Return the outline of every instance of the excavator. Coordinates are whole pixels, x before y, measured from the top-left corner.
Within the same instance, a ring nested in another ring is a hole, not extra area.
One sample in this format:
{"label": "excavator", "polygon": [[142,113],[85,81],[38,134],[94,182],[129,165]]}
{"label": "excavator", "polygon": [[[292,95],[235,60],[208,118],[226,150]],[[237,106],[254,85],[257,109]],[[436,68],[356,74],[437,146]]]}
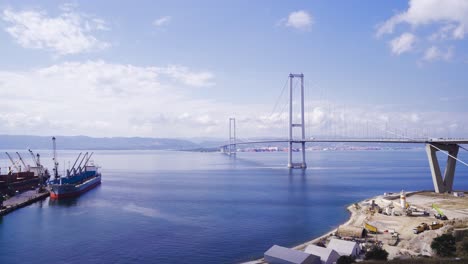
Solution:
{"label": "excavator", "polygon": [[438,206],[434,204],[432,204],[432,207],[437,213],[434,214],[435,218],[438,219],[442,220],[446,220],[448,219],[446,215],[442,212]]}

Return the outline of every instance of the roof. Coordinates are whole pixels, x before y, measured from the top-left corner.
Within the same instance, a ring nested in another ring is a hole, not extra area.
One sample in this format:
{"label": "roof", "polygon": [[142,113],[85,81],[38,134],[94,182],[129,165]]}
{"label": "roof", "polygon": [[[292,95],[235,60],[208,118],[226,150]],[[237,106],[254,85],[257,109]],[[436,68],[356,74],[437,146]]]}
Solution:
{"label": "roof", "polygon": [[264,253],[265,258],[270,257],[274,258],[281,259],[288,262],[289,263],[299,263],[297,264],[308,263],[320,263],[319,257],[310,255],[310,254],[300,251],[275,245],[268,250]]}
{"label": "roof", "polygon": [[327,247],[327,248],[332,249],[338,252],[339,254],[344,255],[352,255],[355,248],[355,247],[359,245],[356,242],[343,240],[332,238],[329,243]]}
{"label": "roof", "polygon": [[339,258],[340,255],[334,250],[330,248],[318,247],[320,246],[312,245],[308,245],[305,249],[304,251],[307,253],[320,257],[320,258],[322,262],[326,262],[329,260],[330,256],[337,258],[335,259]]}

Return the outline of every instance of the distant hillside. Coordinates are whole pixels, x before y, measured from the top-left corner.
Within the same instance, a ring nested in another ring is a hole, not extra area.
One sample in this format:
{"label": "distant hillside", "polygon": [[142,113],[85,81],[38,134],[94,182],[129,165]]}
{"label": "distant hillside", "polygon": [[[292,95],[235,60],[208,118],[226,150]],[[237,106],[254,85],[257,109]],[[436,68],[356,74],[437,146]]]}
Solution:
{"label": "distant hillside", "polygon": [[[133,149],[146,150],[186,150],[197,149],[202,146],[187,140],[176,139],[156,138],[130,137],[120,137],[98,138],[83,136],[57,136],[57,149],[90,149],[113,150],[128,150]],[[52,148],[52,137],[36,136],[26,136],[0,135],[0,149],[24,149],[28,148],[37,149],[48,149]]]}

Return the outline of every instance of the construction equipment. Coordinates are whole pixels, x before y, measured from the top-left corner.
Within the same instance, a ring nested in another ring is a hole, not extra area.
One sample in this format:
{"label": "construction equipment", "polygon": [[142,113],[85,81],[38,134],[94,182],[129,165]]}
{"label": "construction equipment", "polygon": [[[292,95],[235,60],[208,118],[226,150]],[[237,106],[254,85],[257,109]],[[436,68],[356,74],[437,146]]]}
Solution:
{"label": "construction equipment", "polygon": [[377,234],[378,232],[378,231],[377,227],[374,226],[369,224],[366,222],[364,222],[364,226],[370,233]]}
{"label": "construction equipment", "polygon": [[436,230],[444,226],[444,224],[443,223],[435,222],[431,222],[433,223],[429,225],[429,226],[431,230]]}
{"label": "construction equipment", "polygon": [[421,224],[414,228],[413,227],[413,232],[414,234],[418,234],[425,231],[425,230],[429,230],[429,226],[425,223],[421,223]]}
{"label": "construction equipment", "polygon": [[435,218],[437,219],[444,220],[448,220],[447,216],[443,213],[437,205],[433,204],[432,203],[432,207],[437,213],[434,214]]}

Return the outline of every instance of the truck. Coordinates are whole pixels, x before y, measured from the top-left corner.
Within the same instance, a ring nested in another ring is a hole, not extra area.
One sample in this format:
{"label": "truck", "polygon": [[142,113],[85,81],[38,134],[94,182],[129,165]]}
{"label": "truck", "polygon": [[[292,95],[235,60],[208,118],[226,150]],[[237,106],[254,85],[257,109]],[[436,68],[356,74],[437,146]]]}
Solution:
{"label": "truck", "polygon": [[432,222],[429,226],[431,230],[435,230],[440,228],[443,227],[443,223],[436,222]]}
{"label": "truck", "polygon": [[421,223],[421,224],[414,228],[413,227],[413,232],[414,234],[418,234],[425,231],[425,230],[429,230],[429,226],[425,223]]}
{"label": "truck", "polygon": [[375,226],[371,225],[366,222],[364,224],[365,229],[367,229],[370,233],[377,234],[378,232],[377,228]]}

